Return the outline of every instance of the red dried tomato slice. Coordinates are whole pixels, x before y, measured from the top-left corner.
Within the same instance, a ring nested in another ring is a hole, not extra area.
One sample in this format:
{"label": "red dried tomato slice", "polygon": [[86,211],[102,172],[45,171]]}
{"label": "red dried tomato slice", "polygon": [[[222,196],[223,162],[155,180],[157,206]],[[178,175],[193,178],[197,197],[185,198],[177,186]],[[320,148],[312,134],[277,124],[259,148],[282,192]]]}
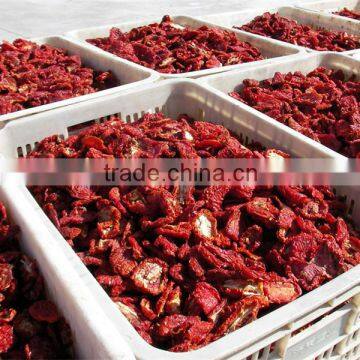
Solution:
{"label": "red dried tomato slice", "polygon": [[167,299],[165,306],[165,311],[167,314],[171,314],[180,313],[181,309],[182,301],[182,297],[181,288],[177,285],[170,293]]}
{"label": "red dried tomato slice", "polygon": [[269,228],[274,227],[278,218],[279,214],[279,209],[275,207],[272,203],[271,199],[267,198],[256,197],[246,204],[246,209],[249,215],[262,224]]}
{"label": "red dried tomato slice", "polygon": [[87,148],[93,148],[98,150],[101,151],[105,150],[106,148],[102,139],[98,138],[99,137],[89,135],[82,138],[82,145]]}
{"label": "red dried tomato slice", "polygon": [[9,323],[13,321],[17,313],[15,309],[5,309],[7,308],[0,310],[0,323]]}
{"label": "red dried tomato slice", "polygon": [[185,331],[188,326],[187,320],[188,320],[187,316],[186,316],[179,314],[175,314],[173,315],[167,316],[162,319],[158,324],[158,326],[156,332],[157,332],[157,336],[165,338],[180,334]]}
{"label": "red dried tomato slice", "polygon": [[0,292],[2,292],[9,288],[13,280],[13,276],[12,269],[11,265],[4,263],[6,264],[0,264]]}
{"label": "red dried tomato slice", "polygon": [[206,316],[211,314],[215,307],[217,307],[221,300],[221,298],[218,292],[214,287],[209,284],[205,282],[200,282],[196,284],[195,288],[188,298],[187,305],[188,313],[192,315],[199,315],[203,312]]}
{"label": "red dried tomato slice", "polygon": [[193,231],[195,236],[200,242],[213,241],[217,236],[217,222],[211,212],[207,210],[200,210],[194,217],[192,222],[193,224]]}
{"label": "red dried tomato slice", "polygon": [[13,327],[10,325],[4,324],[6,325],[0,325],[0,354],[2,353],[6,353],[11,347],[13,344],[14,340]]}
{"label": "red dried tomato slice", "polygon": [[229,332],[233,331],[256,318],[259,310],[261,309],[261,307],[267,306],[266,298],[258,296],[251,296],[230,305],[224,310],[226,315],[214,334],[214,337],[217,338]]}
{"label": "red dried tomato slice", "polygon": [[98,213],[98,220],[97,229],[101,238],[104,239],[109,239],[114,238],[119,235],[120,231],[120,225],[121,213],[117,208],[113,206],[108,206],[110,207],[105,207],[101,209]]}
{"label": "red dried tomato slice", "polygon": [[29,311],[30,314],[35,320],[49,323],[53,323],[58,321],[59,320],[59,316],[58,311],[56,307],[51,301],[46,300],[42,300],[36,302],[30,306]]}
{"label": "red dried tomato slice", "polygon": [[149,299],[143,298],[140,303],[140,308],[143,314],[146,318],[150,320],[154,320],[157,316],[155,312],[153,311],[151,307],[151,303]]}
{"label": "red dried tomato slice", "polygon": [[133,282],[135,287],[141,292],[155,296],[160,294],[164,289],[167,279],[166,275],[167,273],[167,267],[166,263],[161,260],[156,258],[146,259],[139,264],[134,270],[131,276]]}
{"label": "red dried tomato slice", "polygon": [[276,281],[278,282],[269,282],[265,281],[263,285],[264,289],[264,295],[268,298],[270,303],[275,304],[283,304],[288,303],[294,300],[301,295],[301,291],[300,287],[296,284],[288,281],[284,282]]}

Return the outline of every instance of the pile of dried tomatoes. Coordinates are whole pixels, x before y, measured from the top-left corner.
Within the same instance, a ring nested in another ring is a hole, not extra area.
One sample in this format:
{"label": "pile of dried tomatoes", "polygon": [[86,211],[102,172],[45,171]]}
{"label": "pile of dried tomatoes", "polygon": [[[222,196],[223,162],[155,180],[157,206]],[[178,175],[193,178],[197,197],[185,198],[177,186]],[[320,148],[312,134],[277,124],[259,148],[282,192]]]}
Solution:
{"label": "pile of dried tomatoes", "polygon": [[90,43],[108,52],[125,59],[158,71],[162,73],[176,74],[249,62],[263,59],[260,51],[249,43],[240,41],[233,32],[204,26],[196,29],[181,27],[173,23],[169,16],[164,16],[161,22],[135,28],[123,33],[119,28],[112,28],[108,37],[86,40]]}
{"label": "pile of dried tomatoes", "polygon": [[352,50],[360,48],[360,37],[340,31],[332,31],[301,24],[294,20],[283,17],[276,13],[272,14],[267,12],[262,15],[255,18],[249,23],[239,27],[234,25],[235,28],[274,39],[320,51],[335,51],[340,52]]}
{"label": "pile of dried tomatoes", "polygon": [[4,41],[0,46],[0,115],[21,110],[91,93],[115,86],[116,80],[110,72],[98,72],[82,65],[80,57],[76,55],[67,55],[66,51],[46,44],[40,45],[24,39],[18,39],[11,43]]}
{"label": "pile of dried tomatoes", "polygon": [[[30,190],[47,215],[118,307],[144,339],[154,346],[172,351],[187,351],[201,347],[239,328],[279,306],[289,302],[360,263],[360,236],[346,215],[347,206],[328,187],[296,186],[239,186],[189,186],[181,190],[176,186],[151,187],[147,186],[92,186],[34,187]],[[65,140],[55,135],[42,140],[28,157],[85,158],[209,158],[252,158],[289,157],[280,151],[272,149],[265,150],[258,144],[244,147],[237,137],[220,125],[194,120],[183,114],[176,120],[160,114],[146,114],[133,124],[123,122],[117,117],[93,126]]]}
{"label": "pile of dried tomatoes", "polygon": [[1,359],[60,359],[73,357],[71,331],[66,321],[62,318],[54,304],[46,299],[43,279],[34,260],[25,255],[19,248],[18,240],[19,228],[10,223],[5,206],[0,202],[0,355]]}
{"label": "pile of dried tomatoes", "polygon": [[360,157],[360,82],[353,77],[346,80],[343,72],[320,67],[305,75],[300,72],[283,74],[276,72],[274,77],[260,82],[255,80],[244,80],[242,86],[239,91],[230,93],[231,96],[260,111],[301,133],[348,157]]}

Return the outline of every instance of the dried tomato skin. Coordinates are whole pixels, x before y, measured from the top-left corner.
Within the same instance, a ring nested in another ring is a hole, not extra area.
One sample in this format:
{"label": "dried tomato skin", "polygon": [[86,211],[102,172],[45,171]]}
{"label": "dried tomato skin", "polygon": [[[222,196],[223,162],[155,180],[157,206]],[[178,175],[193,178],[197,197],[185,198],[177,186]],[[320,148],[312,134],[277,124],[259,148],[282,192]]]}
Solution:
{"label": "dried tomato skin", "polygon": [[260,60],[264,59],[260,51],[249,43],[240,41],[234,33],[227,31],[205,26],[195,29],[187,28],[181,29],[175,26],[167,15],[161,22],[135,28],[123,33],[120,29],[116,28],[111,29],[108,37],[86,40],[91,44],[120,57],[163,73],[175,74],[214,68]]}
{"label": "dried tomato skin", "polygon": [[[346,207],[328,187],[292,186],[247,187],[243,186],[208,186],[190,187],[181,192],[178,186],[151,187],[132,186],[83,188],[39,187],[31,189],[38,202],[61,231],[70,245],[135,329],[150,344],[166,350],[182,352],[197,349],[256,319],[263,313],[292,301],[359,263],[360,238],[359,233],[346,218]],[[221,126],[195,121],[183,113],[177,120],[158,114],[146,114],[133,124],[126,124],[116,117],[88,128],[67,140],[50,137],[39,143],[29,157],[66,157],[62,148],[80,158],[89,156],[89,146],[95,146],[99,156],[129,157],[130,152],[140,157],[187,158],[187,152],[195,158],[207,157],[222,158],[226,155],[237,158],[288,158],[287,154],[275,149],[265,149],[259,144],[242,145],[240,139]],[[24,336],[37,331],[30,314],[20,314],[17,327]],[[180,148],[173,145],[180,142],[186,143],[186,153],[170,150]],[[278,75],[268,83],[274,82],[279,86],[285,81],[283,76]],[[316,72],[318,78],[326,78],[328,72]],[[247,81],[249,87],[259,86],[259,82]],[[16,254],[7,254],[4,258],[17,258]],[[34,271],[29,271],[28,279],[34,279]],[[308,94],[303,101],[311,103]]]}

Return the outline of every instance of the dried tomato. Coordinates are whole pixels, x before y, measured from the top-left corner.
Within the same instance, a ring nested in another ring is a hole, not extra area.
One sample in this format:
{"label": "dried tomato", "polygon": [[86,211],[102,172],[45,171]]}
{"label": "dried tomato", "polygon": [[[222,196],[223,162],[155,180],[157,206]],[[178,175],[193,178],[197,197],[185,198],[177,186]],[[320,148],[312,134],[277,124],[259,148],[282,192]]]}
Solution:
{"label": "dried tomato", "polygon": [[14,340],[13,327],[10,325],[5,325],[0,325],[0,355],[1,353],[5,353],[12,347]]}
{"label": "dried tomato", "polygon": [[214,335],[215,339],[239,328],[245,324],[251,322],[256,318],[258,313],[261,308],[268,305],[266,298],[258,296],[250,296],[236,302],[230,305],[225,308],[223,318]]}
{"label": "dried tomato", "polygon": [[134,285],[138,291],[152,295],[157,295],[161,293],[164,289],[166,281],[167,266],[166,263],[159,259],[154,258],[152,259],[146,259],[139,264],[134,270],[131,276]]}
{"label": "dried tomato", "polygon": [[181,301],[182,297],[181,288],[177,286],[170,292],[165,305],[165,311],[167,314],[171,314],[180,313],[182,304]]}
{"label": "dried tomato", "polygon": [[187,316],[186,316],[179,314],[175,314],[173,315],[167,316],[161,320],[158,324],[157,332],[157,336],[164,338],[170,337],[175,335],[180,334],[184,331],[185,331],[188,325],[187,320]]}
{"label": "dried tomato", "polygon": [[129,252],[125,251],[125,249],[118,246],[114,246],[116,247],[113,247],[110,253],[109,260],[109,264],[115,274],[119,274],[124,277],[129,277],[132,272],[137,265],[137,263],[135,260],[131,259],[131,256]]}
{"label": "dried tomato", "polygon": [[209,284],[205,282],[200,282],[196,284],[195,288],[190,295],[187,301],[187,310],[189,314],[193,315],[197,315],[204,314],[208,316],[220,302],[221,300],[220,296],[218,292],[214,287]]}
{"label": "dried tomato", "polygon": [[105,207],[100,210],[98,214],[98,219],[99,221],[97,227],[99,235],[102,239],[110,239],[116,237],[120,232],[120,224],[121,214],[119,210],[113,206]]}
{"label": "dried tomato", "polygon": [[59,315],[56,306],[51,302],[47,300],[42,300],[34,303],[30,306],[28,310],[31,316],[36,320],[40,322],[54,323],[58,321],[59,319]]}
{"label": "dried tomato", "polygon": [[140,308],[144,316],[150,320],[154,320],[157,316],[155,312],[153,311],[151,307],[151,303],[149,299],[145,298],[143,298],[140,303]]}
{"label": "dried tomato", "polygon": [[279,215],[279,209],[275,207],[272,203],[271,199],[265,198],[256,197],[249,201],[246,205],[246,209],[249,215],[257,221],[269,228],[273,227],[275,225]]}
{"label": "dried tomato", "polygon": [[195,237],[200,241],[213,241],[217,236],[217,222],[211,212],[207,210],[202,210],[195,215],[193,221],[193,226],[192,226],[194,233]]}
{"label": "dried tomato", "polygon": [[12,268],[10,264],[5,264],[7,263],[3,264],[0,264],[0,291],[2,292],[6,290],[6,289],[10,287],[12,280],[13,282],[13,277]]}
{"label": "dried tomato", "polygon": [[280,280],[271,282],[265,281],[263,285],[264,294],[268,299],[270,303],[275,304],[283,304],[288,303],[294,300],[301,295],[301,290],[299,286],[296,282],[292,282],[288,281],[283,282],[279,281]]}

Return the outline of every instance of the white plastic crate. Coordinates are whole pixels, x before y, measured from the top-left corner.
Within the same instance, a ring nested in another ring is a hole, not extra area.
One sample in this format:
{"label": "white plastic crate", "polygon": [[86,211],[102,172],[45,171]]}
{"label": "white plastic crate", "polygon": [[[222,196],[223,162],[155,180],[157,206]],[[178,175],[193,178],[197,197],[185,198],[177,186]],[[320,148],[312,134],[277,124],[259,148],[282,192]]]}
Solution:
{"label": "white plastic crate", "polygon": [[[297,55],[301,50],[300,48],[292,45],[283,43],[248,33],[236,33],[237,37],[242,41],[248,42],[259,49],[264,57],[269,59],[252,62],[215,68],[201,70],[179,74],[165,74],[152,70],[164,79],[179,78],[193,78],[226,71],[239,68],[247,68],[253,66],[253,64],[262,64],[276,61],[281,57],[286,56]],[[95,49],[99,52],[119,61],[123,63],[133,64],[142,69],[146,68],[105,51],[87,42],[86,39],[104,37],[108,36],[109,32],[112,27],[118,27],[124,32],[136,27],[143,26],[156,22],[161,22],[160,18],[150,20],[127,22],[98,27],[94,27],[72,31],[65,34],[65,36],[77,41],[88,48]],[[207,24],[197,19],[186,16],[174,16],[172,19],[176,25],[184,27],[196,28]],[[212,24],[213,27],[221,28],[223,27]]]}
{"label": "white plastic crate", "polygon": [[48,44],[55,47],[65,49],[71,55],[79,55],[83,65],[88,66],[96,70],[108,71],[110,69],[117,79],[117,84],[114,88],[107,89],[93,93],[67,99],[43,105],[6,114],[0,116],[0,129],[4,122],[21,117],[63,106],[111,94],[147,83],[156,81],[159,77],[154,73],[145,68],[138,68],[126,63],[120,63],[110,58],[105,57],[91,49],[85,48],[68,39],[61,36],[51,36],[42,38],[30,39],[38,44]]}
{"label": "white plastic crate", "polygon": [[[214,14],[200,17],[209,25],[214,24],[223,26],[229,29],[235,26],[241,26],[247,24],[257,16],[261,15],[265,12],[273,13],[278,12],[280,16],[295,20],[299,23],[309,25],[318,28],[320,27],[328,30],[339,31],[344,31],[355,35],[360,36],[360,29],[358,23],[344,17],[335,16],[327,13],[317,12],[293,6],[285,7],[272,7],[268,9],[261,8],[228,13]],[[359,53],[360,49],[354,49],[356,50],[345,51],[340,53],[349,55],[352,54]],[[305,49],[309,52],[318,52],[307,47],[295,46],[299,48]],[[241,30],[233,29],[238,33],[248,33]],[[281,41],[272,39],[274,42],[287,43]]]}
{"label": "white plastic crate", "polygon": [[[13,184],[10,180],[7,186],[26,200],[27,207],[23,212],[32,214],[39,220],[35,227],[51,232],[51,241],[55,242],[92,294],[92,298],[107,315],[119,332],[113,335],[114,341],[122,335],[138,359],[190,360],[197,359],[260,359],[264,360],[281,358],[294,359],[292,354],[305,345],[308,354],[318,354],[330,340],[340,341],[354,330],[354,313],[359,310],[354,298],[359,292],[360,266],[356,267],[317,289],[210,344],[200,349],[186,353],[173,353],[155,348],[144,341],[121,313],[43,212],[30,193],[24,186]],[[259,141],[266,146],[276,147],[288,152],[294,156],[313,157],[332,157],[327,149],[294,135],[289,131],[239,106],[223,94],[217,94],[199,83],[189,80],[171,80],[145,86],[143,89],[133,90],[58,109],[24,118],[10,123],[0,131],[0,155],[7,157],[17,157],[18,152],[26,153],[34,148],[34,144],[43,138],[52,134],[58,134],[68,138],[70,127],[113,114],[118,114],[128,122],[132,122],[148,111],[162,111],[173,118],[181,113],[186,113],[196,118],[224,125],[242,137],[245,143],[252,140]],[[312,338],[318,338],[320,341],[310,342],[306,338],[298,337],[305,332],[292,336],[292,332],[330,312],[334,313],[333,317],[346,326],[339,327],[337,321],[324,323],[326,317],[304,331]],[[353,204],[352,210],[354,218],[360,220],[360,206],[358,193],[353,189],[342,189],[347,195],[348,204]],[[331,332],[331,339],[327,337],[324,345],[322,332],[324,328]],[[355,303],[351,305],[345,304],[350,298]],[[17,204],[18,212],[23,211],[21,204]]]}
{"label": "white plastic crate", "polygon": [[[360,11],[360,0],[320,0],[316,1],[304,3],[296,6],[303,9],[310,10],[318,12],[323,12],[331,14],[334,12],[341,10],[346,7],[350,10]],[[359,20],[353,19],[348,19],[358,23],[359,23]],[[344,18],[343,16],[335,15],[333,16],[338,16]]]}
{"label": "white plastic crate", "polygon": [[[321,66],[342,70],[349,76],[354,74],[360,80],[360,61],[352,57],[347,56],[331,52],[313,52],[295,60],[288,59],[283,61],[280,66],[277,64],[269,64],[247,70],[239,70],[228,73],[219,74],[203,78],[198,81],[223,94],[228,94],[233,91],[241,89],[243,80],[248,79],[253,79],[261,81],[273,77],[276,72],[286,73],[289,72],[300,71],[306,74],[318,67]],[[241,107],[255,113],[263,119],[277,123],[283,128],[290,128],[279,122],[243,103],[227,95],[230,99]],[[326,148],[333,156],[343,156],[309,138],[308,139],[312,142],[317,144],[322,147]],[[295,135],[301,138],[306,137],[293,129]]]}
{"label": "white plastic crate", "polygon": [[0,186],[0,201],[4,203],[9,212],[9,216],[12,222],[20,226],[21,232],[20,245],[24,252],[36,260],[44,279],[49,298],[56,303],[60,312],[65,318],[72,330],[76,358],[101,359],[115,359],[131,360],[135,359],[129,347],[121,337],[114,337],[116,330],[93,299],[74,268],[71,265],[62,250],[52,238],[51,231],[44,227],[39,216],[35,216],[33,205],[26,201],[21,191],[17,191],[6,186]]}

